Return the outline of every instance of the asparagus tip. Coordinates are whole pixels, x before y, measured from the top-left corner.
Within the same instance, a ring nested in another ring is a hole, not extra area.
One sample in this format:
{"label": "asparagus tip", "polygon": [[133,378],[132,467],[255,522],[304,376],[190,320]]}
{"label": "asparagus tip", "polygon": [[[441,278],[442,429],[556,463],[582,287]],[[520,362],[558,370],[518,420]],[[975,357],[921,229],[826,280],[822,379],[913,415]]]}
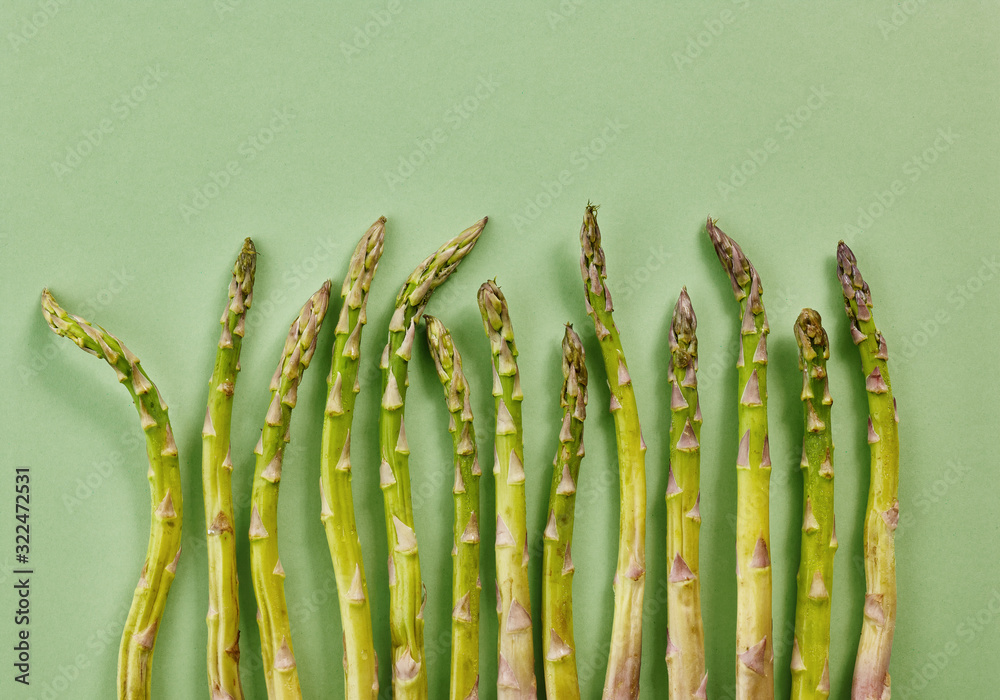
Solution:
{"label": "asparagus tip", "polygon": [[737,300],[742,300],[748,293],[744,288],[750,283],[749,293],[755,297],[763,293],[760,277],[754,267],[735,240],[723,232],[717,225],[717,221],[708,216],[706,228],[719,259],[729,276]]}
{"label": "asparagus tip", "polygon": [[424,321],[426,325],[428,346],[438,374],[441,381],[447,381],[450,369],[454,366],[454,346],[452,338],[444,324],[441,320],[433,316],[425,314]]}
{"label": "asparagus tip", "polygon": [[581,339],[573,329],[571,324],[566,324],[562,347],[563,352],[562,365],[564,380],[561,405],[564,407],[576,404],[578,419],[583,420],[586,412],[588,374],[585,362],[585,352]]}
{"label": "asparagus tip", "polygon": [[52,331],[61,336],[66,336],[66,332],[69,326],[67,322],[68,314],[58,303],[48,288],[44,288],[41,297],[41,305],[43,317]]}
{"label": "asparagus tip", "polygon": [[475,246],[484,230],[489,217],[485,217],[445,243],[434,253],[425,259],[411,274],[400,291],[396,303],[397,308],[405,304],[417,308],[419,317],[429,300],[431,293],[439,286],[443,284]]}
{"label": "asparagus tip", "polygon": [[675,345],[679,341],[688,345],[695,334],[697,326],[697,320],[691,300],[685,287],[683,287],[674,308],[671,326],[671,346]]}
{"label": "asparagus tip", "polygon": [[[596,318],[597,309],[610,313],[613,309],[610,290],[605,282],[607,276],[606,259],[601,242],[601,234],[596,218],[598,206],[588,202],[585,212],[580,234],[581,248],[580,268],[585,287],[585,298],[588,314]],[[598,325],[598,335],[603,338],[606,334],[601,334],[601,325]]]}
{"label": "asparagus tip", "polygon": [[481,285],[477,295],[478,301],[483,318],[484,326],[495,352],[500,352],[503,360],[503,352],[499,347],[505,340],[513,352],[514,336],[506,300],[495,280],[488,280]]}
{"label": "asparagus tip", "polygon": [[584,253],[589,257],[601,248],[601,239],[600,230],[595,216],[600,206],[595,205],[588,201],[585,211],[581,233],[581,243],[584,249]]}
{"label": "asparagus tip", "polygon": [[342,285],[341,294],[346,299],[357,285],[355,295],[348,300],[350,307],[357,308],[363,305],[363,299],[365,294],[369,289],[384,248],[385,226],[386,220],[385,216],[380,216],[369,228],[358,242],[350,260],[347,274]]}
{"label": "asparagus tip", "polygon": [[823,327],[820,314],[811,308],[803,308],[795,323],[794,334],[799,348],[800,362],[800,368],[804,368],[805,364],[818,356],[829,358],[829,345],[827,333]]}
{"label": "asparagus tip", "polygon": [[257,251],[251,238],[247,237],[244,241],[241,251],[234,265],[233,272],[233,279],[234,285],[230,287],[230,300],[235,299],[239,288],[239,300],[231,307],[234,313],[241,314],[251,305],[256,266]]}
{"label": "asparagus tip", "polygon": [[857,259],[853,252],[844,241],[839,241],[837,250],[838,266],[838,276],[841,283],[845,301],[848,307],[849,316],[853,319],[855,315],[850,309],[850,300],[855,300],[859,307],[866,306],[870,310],[874,306],[868,285],[863,278],[857,264]]}

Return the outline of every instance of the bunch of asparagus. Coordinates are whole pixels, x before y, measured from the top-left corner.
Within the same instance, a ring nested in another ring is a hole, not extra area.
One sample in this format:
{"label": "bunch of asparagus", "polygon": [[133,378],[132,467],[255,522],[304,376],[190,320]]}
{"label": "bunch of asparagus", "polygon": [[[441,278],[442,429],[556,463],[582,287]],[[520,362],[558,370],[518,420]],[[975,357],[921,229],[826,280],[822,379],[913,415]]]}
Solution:
{"label": "bunch of asparagus", "polygon": [[[476,245],[486,224],[485,218],[441,246],[412,272],[397,295],[380,364],[379,467],[387,540],[393,697],[421,699],[429,697],[423,614],[427,591],[421,580],[404,414],[409,367],[421,318],[426,322],[428,348],[443,389],[452,441],[453,547],[450,698],[472,700],[479,697],[480,473],[469,381],[454,339],[441,320],[423,314],[434,290],[444,283]],[[574,502],[580,476],[589,378],[582,341],[568,324],[562,340],[561,420],[542,541],[541,624],[533,626],[525,479],[535,460],[525,454],[518,352],[506,298],[494,281],[479,287],[478,304],[491,352],[495,417],[493,470],[496,502],[497,697],[536,698],[535,653],[539,642],[547,697],[559,700],[581,698],[572,608]],[[706,229],[731,284],[739,311],[736,465],[737,500],[737,573],[736,698],[753,700],[774,698],[769,499],[771,464],[767,417],[768,325],[760,276],[738,244],[709,219]],[[351,439],[369,291],[384,247],[385,219],[380,217],[361,237],[349,262],[334,339],[324,412],[318,503],[336,578],[343,634],[346,698],[378,698],[379,682],[372,613],[351,484]],[[639,427],[638,404],[614,314],[596,206],[587,204],[580,235],[584,307],[591,317],[610,392],[620,480],[619,548],[613,584],[615,603],[603,697],[610,700],[639,697],[645,577],[646,445]],[[708,698],[699,558],[702,415],[699,398],[697,320],[686,287],[674,307],[669,332],[669,460],[665,489],[668,633],[664,641],[670,698]],[[182,498],[177,448],[163,398],[130,350],[114,335],[63,309],[46,289],[42,296],[42,312],[51,329],[110,364],[134,401],[146,439],[152,512],[147,555],[123,634],[118,667],[118,697],[149,698],[153,647],[180,553]],[[889,666],[896,611],[894,533],[898,518],[898,415],[888,376],[886,341],[873,321],[871,293],[848,246],[839,243],[838,270],[852,339],[859,349],[870,413],[871,483],[864,537],[867,590],[852,691],[856,700],[888,700]],[[239,666],[239,613],[231,441],[234,393],[257,263],[255,244],[247,238],[233,268],[211,380],[202,435],[202,475],[208,561],[207,680],[212,700],[243,698]],[[803,439],[803,520],[791,670],[793,699],[827,698],[830,694],[830,627],[834,551],[832,403],[827,372],[830,344],[818,312],[804,308],[793,327],[802,375]],[[269,388],[272,394],[257,447],[248,536],[265,682],[269,698],[301,698],[277,540],[278,490],[299,386],[317,348],[330,294],[329,280],[306,301],[290,328]]]}

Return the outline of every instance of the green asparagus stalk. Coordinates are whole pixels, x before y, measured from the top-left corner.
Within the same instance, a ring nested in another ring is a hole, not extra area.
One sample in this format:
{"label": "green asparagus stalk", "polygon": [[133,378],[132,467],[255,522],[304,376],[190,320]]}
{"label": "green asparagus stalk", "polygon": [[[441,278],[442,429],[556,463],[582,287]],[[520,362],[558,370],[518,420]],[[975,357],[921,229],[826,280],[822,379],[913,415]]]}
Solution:
{"label": "green asparagus stalk", "polygon": [[[305,304],[291,326],[275,373],[270,384],[271,398],[260,440],[254,452],[257,456],[251,499],[251,518],[249,530],[252,578],[258,606],[258,623],[268,696],[272,700],[285,700],[301,697],[284,589],[285,572],[279,559],[277,536],[277,502],[285,446],[290,438],[290,418],[296,403],[299,383],[315,352],[317,335],[327,310],[331,283],[327,281]],[[215,429],[207,419],[204,433],[211,433]]]}
{"label": "green asparagus stalk", "polygon": [[668,586],[668,617],[669,627],[666,659],[669,675],[669,697],[676,700],[704,699],[707,694],[703,624],[701,612],[699,562],[700,502],[700,433],[702,422],[697,386],[697,320],[689,297],[684,287],[675,306],[669,336],[670,358],[668,376],[671,387],[671,419],[669,449],[670,468],[666,489]]}
{"label": "green asparagus stalk", "polygon": [[854,673],[852,693],[853,700],[888,700],[890,693],[889,667],[896,613],[895,555],[894,538],[899,516],[898,488],[899,470],[898,418],[888,370],[886,341],[875,325],[872,310],[874,306],[869,288],[858,270],[854,253],[841,241],[838,247],[838,269],[853,340],[859,349],[866,386],[870,414],[867,432],[871,455],[870,489],[865,523],[864,540],[866,583],[864,618]]}
{"label": "green asparagus stalk", "polygon": [[771,466],[768,445],[766,373],[768,324],[761,298],[763,291],[759,275],[738,245],[709,219],[707,229],[720,261],[730,278],[741,316],[741,334],[737,364],[739,387],[738,422],[739,444],[737,460],[737,589],[736,694],[738,700],[771,700],[774,695],[772,617],[772,583],[769,530],[769,485]]}
{"label": "green asparagus stalk", "polygon": [[350,439],[355,401],[360,388],[358,376],[361,335],[366,319],[366,309],[370,285],[383,250],[385,218],[381,217],[369,228],[356,246],[342,289],[343,300],[335,335],[324,420],[320,461],[321,518],[325,529],[337,583],[344,647],[345,697],[349,700],[376,700],[378,692],[377,661],[374,646],[371,615],[361,545],[356,525],[351,484]]}
{"label": "green asparagus stalk", "polygon": [[151,525],[147,554],[124,628],[118,657],[117,696],[120,700],[136,700],[150,698],[151,663],[158,629],[180,554],[182,514],[182,494],[177,450],[165,403],[158,390],[140,366],[138,358],[116,337],[76,315],[67,313],[55,300],[48,290],[44,290],[41,299],[42,312],[48,324],[56,334],[70,339],[85,351],[107,361],[131,396],[138,412],[145,437],[149,465],[148,476],[151,494]]}
{"label": "green asparagus stalk", "polygon": [[481,587],[479,575],[479,528],[480,510],[479,479],[481,472],[479,464],[470,398],[470,388],[462,369],[462,360],[451,335],[440,320],[428,315],[425,319],[429,348],[442,384],[450,416],[449,427],[453,443],[455,473],[453,490],[454,500],[454,545],[453,550],[451,659],[450,700],[466,700],[478,697],[479,671],[479,600]]}
{"label": "green asparagus stalk", "polygon": [[645,579],[645,521],[646,517],[645,444],[642,438],[634,392],[618,330],[613,319],[613,303],[606,281],[606,262],[596,217],[597,207],[588,203],[581,231],[581,270],[584,282],[587,313],[593,318],[603,358],[611,395],[610,407],[616,430],[620,479],[620,533],[618,559],[614,582],[615,600],[611,646],[603,694],[605,700],[638,699],[641,656],[644,583]]}
{"label": "green asparagus stalk", "polygon": [[535,673],[529,584],[522,413],[523,394],[516,360],[517,350],[505,298],[493,281],[487,281],[479,288],[478,301],[486,333],[490,342],[494,380],[492,385],[496,411],[494,476],[495,482],[496,535],[495,541],[497,603],[499,622],[497,700],[534,699],[538,693]]}
{"label": "green asparagus stalk", "polygon": [[231,477],[233,467],[230,440],[233,399],[245,326],[245,315],[251,305],[257,252],[248,237],[234,266],[227,304],[220,322],[223,328],[209,385],[207,418],[214,430],[203,433],[202,474],[208,557],[209,593],[207,661],[209,688],[212,698],[229,698],[241,700],[244,696],[239,674],[239,613],[238,586]]}
{"label": "green asparagus stalk", "polygon": [[562,343],[562,364],[564,380],[560,398],[563,416],[558,449],[554,462],[549,498],[549,514],[543,537],[543,566],[542,599],[544,675],[547,697],[551,700],[579,700],[580,696],[572,615],[572,583],[574,570],[571,555],[576,487],[581,462],[584,455],[583,431],[586,414],[588,376],[583,345],[571,326],[567,325]]}
{"label": "green asparagus stalk", "polygon": [[829,658],[833,561],[837,545],[834,522],[833,444],[831,429],[831,398],[826,367],[829,351],[828,339],[818,312],[808,308],[802,310],[793,328],[799,349],[799,367],[803,374],[804,439],[801,466],[804,473],[803,517],[800,565],[797,578],[797,597],[792,665],[792,700],[822,700],[830,696]]}
{"label": "green asparagus stalk", "polygon": [[389,326],[388,342],[382,356],[382,397],[379,421],[380,455],[380,484],[382,489],[389,551],[388,572],[390,595],[390,620],[392,651],[393,694],[397,700],[424,700],[427,696],[427,673],[424,653],[423,620],[424,587],[421,580],[411,497],[408,459],[409,451],[404,424],[404,409],[409,361],[411,357],[416,326],[434,290],[445,282],[475,245],[486,223],[484,218],[446,243],[417,267],[401,288]]}

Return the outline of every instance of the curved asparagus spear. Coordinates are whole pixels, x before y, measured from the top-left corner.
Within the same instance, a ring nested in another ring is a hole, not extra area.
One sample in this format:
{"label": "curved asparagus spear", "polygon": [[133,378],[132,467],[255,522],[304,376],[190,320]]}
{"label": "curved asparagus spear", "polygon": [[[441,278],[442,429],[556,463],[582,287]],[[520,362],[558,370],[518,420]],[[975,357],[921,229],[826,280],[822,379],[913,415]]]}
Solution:
{"label": "curved asparagus spear", "polygon": [[607,700],[638,699],[641,656],[645,561],[645,521],[646,515],[645,444],[641,435],[635,396],[618,330],[612,318],[613,304],[606,280],[606,262],[596,218],[596,206],[587,204],[581,231],[581,270],[584,282],[586,309],[594,321],[611,393],[610,409],[615,423],[620,477],[620,537],[615,583],[615,600],[612,638],[603,696]]}
{"label": "curved asparagus spear", "polygon": [[374,647],[371,615],[361,545],[356,526],[351,483],[350,440],[355,401],[359,390],[358,375],[361,335],[365,321],[369,288],[383,250],[385,217],[381,217],[371,226],[356,246],[342,289],[343,301],[336,329],[324,419],[320,460],[321,519],[325,529],[337,583],[344,647],[345,696],[348,700],[375,699],[378,693],[377,660]]}
{"label": "curved asparagus spear", "polygon": [[523,397],[519,373],[516,362],[517,350],[505,298],[494,282],[488,280],[479,288],[478,301],[486,333],[490,342],[493,371],[493,392],[496,410],[494,479],[497,522],[495,544],[497,601],[499,623],[497,700],[534,699],[538,693],[535,675],[528,568],[524,459],[521,404]]}
{"label": "curved asparagus spear", "polygon": [[140,417],[140,423],[145,435],[149,470],[152,515],[147,554],[124,628],[118,659],[117,691],[119,700],[136,700],[150,697],[151,664],[157,632],[180,554],[182,514],[182,494],[177,450],[165,403],[134,354],[116,337],[76,315],[67,313],[55,300],[48,290],[44,290],[41,299],[42,312],[48,324],[56,334],[69,338],[82,349],[108,362],[130,394]]}
{"label": "curved asparagus spear", "polygon": [[425,319],[429,348],[444,390],[450,416],[449,427],[453,442],[455,473],[453,490],[454,498],[454,545],[453,549],[451,663],[450,700],[464,700],[478,697],[479,671],[479,592],[481,588],[479,573],[479,528],[480,508],[479,481],[480,473],[470,397],[470,388],[462,369],[462,360],[451,335],[441,321],[428,315]]}
{"label": "curved asparagus spear", "polygon": [[[252,580],[258,605],[258,623],[268,696],[273,700],[302,698],[292,644],[284,587],[285,572],[278,557],[277,526],[277,502],[285,445],[289,438],[291,413],[296,403],[298,385],[315,352],[317,335],[327,310],[331,283],[327,281],[305,304],[291,326],[275,373],[270,384],[271,398],[260,440],[254,452],[257,456],[251,499],[251,519],[249,529]],[[210,421],[206,419],[204,433],[215,431]]]}
{"label": "curved asparagus spear", "polygon": [[669,676],[669,697],[676,700],[705,699],[707,691],[703,625],[701,613],[699,563],[700,501],[700,434],[702,422],[697,386],[697,320],[689,297],[684,287],[675,306],[669,335],[670,355],[668,378],[672,386],[670,406],[671,416],[669,451],[670,468],[666,489],[668,585],[668,617],[669,627],[666,660]]}
{"label": "curved asparagus spear", "polygon": [[562,427],[559,436],[559,446],[554,463],[549,498],[549,516],[543,538],[542,618],[542,637],[546,694],[550,700],[579,700],[580,692],[577,671],[572,608],[572,583],[574,570],[571,555],[576,487],[580,466],[584,453],[583,432],[586,413],[588,376],[583,346],[578,335],[567,324],[562,345],[562,364],[564,379],[560,400],[563,411]]}
{"label": "curved asparagus spear", "polygon": [[397,295],[395,312],[390,320],[388,342],[382,354],[382,397],[379,421],[380,457],[380,484],[383,495],[389,551],[390,622],[392,645],[393,696],[398,700],[423,699],[427,697],[427,675],[424,655],[423,618],[424,587],[421,580],[411,498],[408,462],[409,450],[404,427],[404,409],[409,361],[411,357],[416,326],[433,291],[445,282],[475,245],[486,223],[484,218],[443,245],[413,271]]}
{"label": "curved asparagus spear", "polygon": [[852,697],[856,700],[877,700],[889,697],[890,688],[889,667],[896,612],[895,556],[894,537],[899,515],[898,488],[899,470],[898,417],[887,366],[887,345],[876,326],[872,314],[873,303],[869,288],[860,274],[853,252],[841,241],[838,247],[838,269],[853,340],[859,349],[869,405],[868,439],[871,453],[870,488],[864,535],[865,567],[867,587],[862,630],[853,679]]}
{"label": "curved asparagus spear", "polygon": [[833,446],[830,420],[832,402],[825,363],[829,357],[829,342],[819,314],[811,309],[803,309],[793,328],[799,349],[799,366],[803,373],[804,440],[801,467],[804,472],[804,512],[802,528],[801,557],[797,580],[797,597],[792,664],[792,700],[822,700],[830,696],[829,659],[833,562],[837,544],[834,526]]}
{"label": "curved asparagus spear", "polygon": [[239,674],[239,610],[237,570],[231,478],[233,466],[231,455],[230,434],[234,391],[245,327],[245,315],[251,305],[257,251],[248,237],[235,264],[226,307],[220,322],[223,328],[209,385],[207,414],[214,430],[203,434],[202,473],[208,559],[209,595],[207,661],[209,689],[213,698],[230,698],[240,700],[244,697]]}
{"label": "curved asparagus spear", "polygon": [[769,484],[771,469],[768,444],[766,373],[768,324],[761,298],[763,291],[759,275],[738,245],[708,218],[707,229],[721,263],[728,274],[740,309],[741,334],[737,364],[739,385],[738,430],[740,437],[737,460],[737,591],[736,694],[738,700],[769,700],[774,697],[771,576],[769,525]]}

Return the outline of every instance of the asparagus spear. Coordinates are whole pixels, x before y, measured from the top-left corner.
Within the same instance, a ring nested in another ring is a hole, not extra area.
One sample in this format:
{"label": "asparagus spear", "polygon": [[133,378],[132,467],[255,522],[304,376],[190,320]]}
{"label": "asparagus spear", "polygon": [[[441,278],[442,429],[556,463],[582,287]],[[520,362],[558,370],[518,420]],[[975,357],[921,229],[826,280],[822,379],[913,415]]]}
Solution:
{"label": "asparagus spear", "polygon": [[108,362],[133,399],[145,435],[149,467],[148,476],[151,494],[151,527],[146,557],[123,632],[118,659],[117,691],[119,700],[136,700],[150,697],[151,662],[158,629],[180,554],[182,514],[182,494],[177,450],[165,403],[134,354],[116,337],[76,315],[67,313],[56,301],[48,290],[44,290],[41,299],[42,312],[48,324],[56,334],[70,339],[82,349]]}
{"label": "asparagus spear", "polygon": [[896,596],[894,534],[899,515],[898,490],[899,467],[898,418],[887,366],[887,346],[884,338],[877,328],[872,315],[873,303],[869,288],[858,270],[854,253],[841,241],[838,247],[838,269],[853,340],[859,349],[869,405],[868,438],[871,455],[870,491],[866,516],[864,539],[866,586],[864,618],[853,680],[852,697],[856,700],[888,700],[890,692],[889,667],[896,612]]}
{"label": "asparagus spear", "polygon": [[707,229],[721,263],[729,276],[742,318],[739,356],[737,361],[739,388],[738,420],[739,444],[737,460],[737,593],[736,688],[738,700],[770,700],[774,696],[771,577],[769,525],[769,484],[771,465],[768,448],[766,390],[767,351],[766,338],[769,328],[761,296],[763,291],[759,275],[738,245],[708,218]]}
{"label": "asparagus spear", "polygon": [[[260,440],[254,452],[257,456],[251,499],[251,518],[249,530],[252,578],[258,606],[258,624],[268,697],[274,700],[301,698],[299,683],[284,592],[285,573],[278,555],[277,530],[277,502],[285,445],[290,438],[289,428],[292,410],[296,404],[298,385],[315,352],[317,335],[327,310],[331,285],[328,280],[305,304],[291,326],[275,373],[270,384],[271,398]],[[206,418],[205,434],[215,431],[211,421]]]}
{"label": "asparagus spear", "polygon": [[202,472],[208,559],[209,595],[207,661],[209,688],[212,697],[240,700],[244,697],[239,674],[239,604],[231,477],[233,467],[230,440],[233,397],[245,327],[245,315],[251,304],[257,251],[248,237],[235,264],[226,307],[220,322],[223,328],[210,381],[207,413],[214,430],[203,434]]}
{"label": "asparagus spear", "polygon": [[829,342],[819,314],[811,309],[803,309],[793,328],[799,349],[799,366],[803,373],[804,440],[801,467],[804,472],[804,509],[801,546],[801,557],[797,580],[797,598],[792,664],[792,700],[814,700],[827,698],[830,694],[829,659],[833,560],[837,545],[834,529],[833,445],[831,430],[831,399],[825,361],[829,358]]}
{"label": "asparagus spear", "polygon": [[670,357],[668,378],[672,386],[670,407],[671,417],[669,452],[670,468],[666,490],[668,581],[668,616],[669,626],[666,660],[669,674],[669,694],[672,699],[706,698],[707,676],[705,670],[704,634],[701,612],[699,566],[700,496],[700,433],[702,422],[697,386],[697,320],[689,297],[684,287],[675,306],[669,335]]}
{"label": "asparagus spear", "polygon": [[408,462],[409,450],[404,427],[404,409],[409,361],[411,357],[416,326],[434,290],[445,282],[475,245],[486,223],[484,218],[443,245],[416,268],[403,285],[397,297],[395,311],[390,321],[388,342],[382,356],[382,396],[379,426],[381,464],[380,473],[389,550],[390,622],[392,645],[393,696],[399,700],[427,698],[427,678],[423,638],[423,605],[425,593],[421,580],[411,498]]}
{"label": "asparagus spear", "polygon": [[321,519],[324,525],[337,582],[344,648],[345,696],[348,700],[376,699],[378,691],[377,662],[374,646],[371,615],[360,540],[356,528],[351,482],[350,439],[355,401],[359,390],[358,375],[361,334],[365,323],[369,288],[383,250],[385,217],[381,217],[372,225],[357,244],[342,289],[343,301],[336,329],[324,419],[320,460]]}
{"label": "asparagus spear", "polygon": [[583,431],[586,414],[588,373],[586,368],[584,349],[578,335],[567,325],[562,343],[562,364],[564,379],[560,400],[563,411],[562,427],[559,436],[559,446],[554,462],[549,498],[549,516],[543,538],[543,566],[542,599],[544,673],[547,697],[551,700],[579,700],[580,692],[577,671],[572,609],[572,582],[574,570],[571,555],[576,487],[581,462],[584,454]]}
{"label": "asparagus spear", "polygon": [[479,592],[481,588],[479,573],[479,530],[480,508],[479,483],[480,472],[470,398],[470,388],[462,369],[462,360],[451,335],[441,321],[428,315],[426,321],[428,343],[444,392],[450,416],[449,427],[453,442],[455,473],[453,490],[454,498],[454,545],[453,549],[451,661],[450,700],[465,700],[478,697],[479,671]]}
{"label": "asparagus spear", "polygon": [[617,566],[614,583],[615,599],[612,638],[603,696],[607,700],[638,698],[641,655],[644,583],[645,579],[645,520],[646,516],[645,445],[641,435],[635,396],[619,334],[612,315],[613,303],[606,281],[606,262],[596,218],[597,207],[588,203],[581,230],[581,270],[584,282],[586,309],[593,319],[603,358],[611,395],[610,408],[615,423],[621,488],[620,501],[620,536]]}
{"label": "asparagus spear", "polygon": [[516,362],[517,350],[505,298],[493,281],[487,281],[479,288],[478,301],[487,337],[490,341],[493,371],[493,392],[496,410],[494,479],[497,521],[495,543],[497,602],[499,622],[497,700],[534,699],[537,695],[534,661],[528,567],[524,459],[521,403],[523,399],[519,372]]}

